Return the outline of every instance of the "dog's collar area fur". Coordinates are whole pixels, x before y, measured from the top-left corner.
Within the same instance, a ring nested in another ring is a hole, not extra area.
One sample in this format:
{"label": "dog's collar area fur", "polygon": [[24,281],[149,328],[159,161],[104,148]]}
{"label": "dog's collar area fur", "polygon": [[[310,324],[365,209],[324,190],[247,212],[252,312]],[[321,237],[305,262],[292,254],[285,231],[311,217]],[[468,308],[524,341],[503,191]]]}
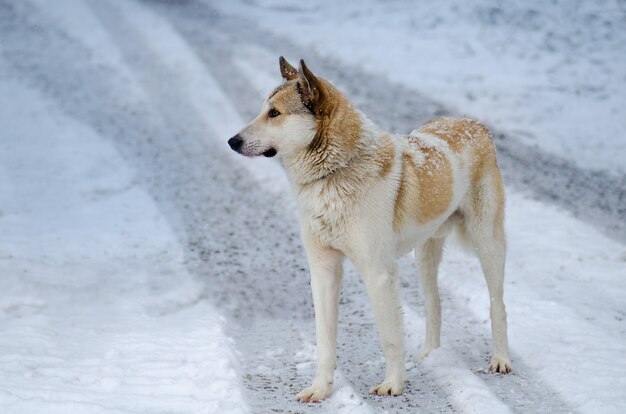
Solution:
{"label": "dog's collar area fur", "polygon": [[304,182],[298,183],[298,185],[303,186],[307,186],[324,180],[331,177],[337,173],[350,167],[354,160],[359,157],[355,154],[347,160],[344,164],[330,170],[324,174],[320,176]]}

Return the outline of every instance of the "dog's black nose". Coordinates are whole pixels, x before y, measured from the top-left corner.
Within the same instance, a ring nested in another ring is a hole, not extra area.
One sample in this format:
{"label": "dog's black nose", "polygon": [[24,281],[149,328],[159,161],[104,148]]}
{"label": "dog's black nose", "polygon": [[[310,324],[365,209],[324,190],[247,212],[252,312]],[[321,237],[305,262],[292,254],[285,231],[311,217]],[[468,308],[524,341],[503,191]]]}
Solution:
{"label": "dog's black nose", "polygon": [[244,141],[238,134],[228,140],[228,143],[231,148],[235,151],[239,152],[240,149]]}

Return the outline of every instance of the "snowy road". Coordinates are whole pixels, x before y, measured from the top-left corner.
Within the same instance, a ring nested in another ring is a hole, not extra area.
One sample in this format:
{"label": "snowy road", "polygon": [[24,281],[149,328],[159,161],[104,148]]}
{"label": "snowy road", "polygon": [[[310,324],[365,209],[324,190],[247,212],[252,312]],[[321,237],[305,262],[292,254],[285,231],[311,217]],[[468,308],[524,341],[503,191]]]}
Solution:
{"label": "snowy road", "polygon": [[338,367],[334,397],[318,406],[296,404],[292,396],[309,382],[314,370],[314,336],[307,268],[298,233],[294,202],[280,168],[270,160],[239,159],[224,142],[256,112],[264,94],[278,82],[277,55],[307,58],[311,66],[334,81],[374,120],[397,131],[408,131],[426,118],[451,111],[405,84],[393,83],[323,49],[302,51],[306,43],[263,28],[245,13],[245,5],[219,11],[204,2],[26,1],[0,1],[0,93],[0,124],[5,128],[0,139],[0,288],[5,292],[0,303],[0,406],[3,412],[221,412],[392,412],[622,412],[626,404],[626,206],[626,175],[613,171],[583,169],[571,161],[509,137],[504,129],[497,142],[508,191],[509,256],[506,291],[514,374],[506,376],[484,374],[490,348],[487,295],[476,260],[450,248],[442,266],[443,347],[424,362],[418,360],[424,317],[420,288],[409,256],[400,260],[408,346],[408,387],[399,398],[373,397],[366,392],[383,374],[383,362],[365,290],[353,268],[348,265],[341,298]]}

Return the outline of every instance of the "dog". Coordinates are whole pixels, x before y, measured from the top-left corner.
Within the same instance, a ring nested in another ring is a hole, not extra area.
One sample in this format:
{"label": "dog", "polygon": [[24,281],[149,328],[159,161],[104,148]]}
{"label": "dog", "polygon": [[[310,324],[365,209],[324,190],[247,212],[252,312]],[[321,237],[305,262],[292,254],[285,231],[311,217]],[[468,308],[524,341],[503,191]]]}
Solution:
{"label": "dog", "polygon": [[227,142],[233,150],[245,156],[278,156],[297,193],[301,234],[308,258],[314,306],[318,365],[312,385],[295,396],[300,402],[318,402],[331,395],[336,359],[336,334],[343,259],[349,258],[362,276],[373,308],[386,365],[384,381],[372,389],[374,394],[398,396],[404,391],[405,375],[403,318],[395,264],[397,257],[413,250],[425,295],[426,333],[422,357],[440,346],[441,311],[437,282],[437,274],[445,239],[453,231],[478,255],[489,291],[493,350],[489,371],[507,373],[511,371],[503,290],[506,245],[504,226],[504,189],[490,132],[481,122],[464,118],[437,118],[427,122],[407,136],[392,136],[384,132],[354,107],[338,89],[326,80],[313,74],[302,59],[297,70],[281,56],[279,64],[283,82],[266,99],[259,115]]}

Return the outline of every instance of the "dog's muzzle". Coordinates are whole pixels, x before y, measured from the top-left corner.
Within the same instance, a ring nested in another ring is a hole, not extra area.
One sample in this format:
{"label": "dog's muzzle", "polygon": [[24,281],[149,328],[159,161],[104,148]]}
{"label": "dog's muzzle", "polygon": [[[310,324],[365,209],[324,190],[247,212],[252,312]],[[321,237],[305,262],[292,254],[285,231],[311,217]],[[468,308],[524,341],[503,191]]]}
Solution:
{"label": "dog's muzzle", "polygon": [[250,157],[254,157],[262,155],[266,157],[274,157],[277,153],[275,148],[271,147],[261,152],[261,149],[257,143],[254,145],[247,145],[244,139],[238,134],[228,140],[228,143],[232,150],[233,150],[240,154]]}

